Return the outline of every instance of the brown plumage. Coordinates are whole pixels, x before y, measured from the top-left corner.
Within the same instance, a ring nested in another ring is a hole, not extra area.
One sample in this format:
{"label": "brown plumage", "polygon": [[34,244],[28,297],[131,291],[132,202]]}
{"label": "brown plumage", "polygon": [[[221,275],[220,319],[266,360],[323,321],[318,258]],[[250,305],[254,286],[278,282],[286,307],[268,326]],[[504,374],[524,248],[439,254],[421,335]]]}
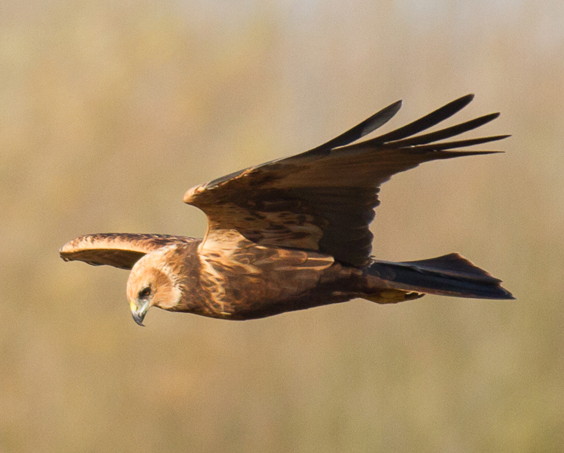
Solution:
{"label": "brown plumage", "polygon": [[454,101],[412,123],[370,140],[352,144],[390,120],[401,107],[400,101],[392,104],[338,137],[307,152],[242,170],[188,190],[183,201],[201,209],[208,215],[209,225],[204,239],[168,235],[107,233],[81,236],[64,245],[59,253],[64,260],[79,260],[95,265],[105,264],[131,270],[127,288],[127,294],[134,319],[140,324],[150,306],[226,319],[251,319],[359,298],[381,303],[395,303],[420,297],[427,293],[465,297],[496,299],[512,299],[511,294],[500,286],[500,282],[456,253],[428,260],[397,263],[376,260],[370,255],[373,236],[368,228],[377,205],[380,185],[396,174],[428,161],[496,152],[484,151],[453,150],[506,138],[505,135],[442,142],[497,118],[497,112],[433,132],[416,135],[452,116],[472,101],[472,94]]}

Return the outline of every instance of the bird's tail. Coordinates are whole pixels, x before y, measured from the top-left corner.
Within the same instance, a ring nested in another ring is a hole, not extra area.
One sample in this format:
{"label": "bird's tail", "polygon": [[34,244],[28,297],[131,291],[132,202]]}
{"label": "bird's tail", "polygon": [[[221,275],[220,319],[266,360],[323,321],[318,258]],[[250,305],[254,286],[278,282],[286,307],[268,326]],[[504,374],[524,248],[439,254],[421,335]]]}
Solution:
{"label": "bird's tail", "polygon": [[513,295],[501,286],[501,281],[473,264],[457,253],[452,253],[440,257],[418,261],[400,262],[374,261],[367,270],[369,283],[370,276],[378,278],[378,283],[374,282],[375,285],[384,284],[386,288],[418,293],[423,293],[473,298],[490,299],[513,299]]}

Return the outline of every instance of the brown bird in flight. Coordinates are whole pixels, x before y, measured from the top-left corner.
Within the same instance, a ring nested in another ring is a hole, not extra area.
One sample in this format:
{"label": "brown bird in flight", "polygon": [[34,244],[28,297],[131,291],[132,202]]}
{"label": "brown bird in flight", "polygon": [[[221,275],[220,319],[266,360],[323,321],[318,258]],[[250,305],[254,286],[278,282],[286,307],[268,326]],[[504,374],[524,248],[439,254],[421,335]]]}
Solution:
{"label": "brown bird in flight", "polygon": [[127,285],[127,295],[134,320],[141,325],[149,308],[154,306],[171,311],[187,312],[215,318],[242,320],[257,318],[360,298],[379,303],[396,303],[432,294],[485,299],[513,299],[512,295],[500,285],[500,281],[456,253],[421,261],[395,262],[377,260],[371,256],[372,235],[369,229],[377,205],[380,185],[394,175],[428,161],[496,152],[484,151],[453,150],[507,138],[503,135],[451,141],[442,141],[479,127],[496,118],[500,114],[494,113],[436,131],[417,135],[457,113],[472,100],[473,95],[466,95],[417,120],[391,132],[356,144],[351,144],[388,122],[400,109],[401,101],[390,105],[341,135],[307,152],[248,168],[188,189],[183,201],[206,212],[209,223],[204,239],[172,235],[107,233],[81,236],[65,244],[59,252],[63,260],[80,260],[92,265],[108,265],[131,270]]}

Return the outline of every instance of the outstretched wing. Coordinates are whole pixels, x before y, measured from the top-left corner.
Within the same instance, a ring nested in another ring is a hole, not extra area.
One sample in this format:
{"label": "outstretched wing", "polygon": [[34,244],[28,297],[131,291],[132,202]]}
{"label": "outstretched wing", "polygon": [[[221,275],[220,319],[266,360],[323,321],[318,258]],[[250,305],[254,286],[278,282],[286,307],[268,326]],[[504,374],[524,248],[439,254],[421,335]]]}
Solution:
{"label": "outstretched wing", "polygon": [[496,118],[497,112],[433,132],[417,135],[457,113],[472,100],[473,95],[466,95],[413,122],[381,136],[357,144],[349,145],[392,119],[401,106],[400,101],[392,104],[343,134],[328,142],[307,152],[246,169],[193,188],[185,192],[184,201],[200,208],[207,214],[209,222],[207,234],[202,247],[212,249],[234,235],[227,233],[234,230],[257,244],[312,250],[331,255],[340,262],[355,266],[363,266],[368,263],[371,251],[372,235],[369,229],[378,201],[379,186],[395,174],[415,167],[421,163],[433,160],[488,153],[493,151],[452,151],[460,148],[502,139],[507,135],[440,142],[481,126]]}
{"label": "outstretched wing", "polygon": [[151,234],[103,233],[105,234],[91,234],[78,237],[65,244],[60,250],[60,255],[65,261],[78,260],[93,265],[108,265],[123,269],[130,269],[143,255],[168,245],[182,243],[188,243],[198,240],[193,238],[169,235]]}

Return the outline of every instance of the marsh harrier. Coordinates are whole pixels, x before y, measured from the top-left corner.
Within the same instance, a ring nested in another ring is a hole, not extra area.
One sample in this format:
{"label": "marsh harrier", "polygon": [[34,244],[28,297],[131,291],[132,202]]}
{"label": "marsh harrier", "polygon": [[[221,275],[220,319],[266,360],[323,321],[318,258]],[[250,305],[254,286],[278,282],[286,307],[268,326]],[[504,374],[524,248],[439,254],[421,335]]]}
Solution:
{"label": "marsh harrier", "polygon": [[496,151],[473,151],[465,148],[502,139],[505,135],[443,141],[486,124],[499,115],[494,113],[432,132],[422,133],[458,112],[472,100],[473,95],[466,95],[417,120],[395,130],[359,143],[353,143],[388,122],[400,110],[401,102],[393,103],[343,134],[309,151],[242,170],[189,189],[183,201],[199,208],[207,214],[209,225],[204,239],[172,235],[107,233],[81,236],[65,244],[59,252],[64,260],[79,260],[94,265],[108,265],[131,270],[127,285],[127,295],[134,320],[141,325],[149,308],[153,306],[172,311],[187,312],[221,319],[242,320],[257,318],[360,298],[379,303],[395,303],[418,298],[426,294],[487,299],[511,299],[512,295],[500,285],[500,281],[456,253],[425,260],[404,262],[380,261],[371,256],[372,235],[368,227],[374,217],[380,186],[394,174],[408,170],[428,161],[491,153]]}

